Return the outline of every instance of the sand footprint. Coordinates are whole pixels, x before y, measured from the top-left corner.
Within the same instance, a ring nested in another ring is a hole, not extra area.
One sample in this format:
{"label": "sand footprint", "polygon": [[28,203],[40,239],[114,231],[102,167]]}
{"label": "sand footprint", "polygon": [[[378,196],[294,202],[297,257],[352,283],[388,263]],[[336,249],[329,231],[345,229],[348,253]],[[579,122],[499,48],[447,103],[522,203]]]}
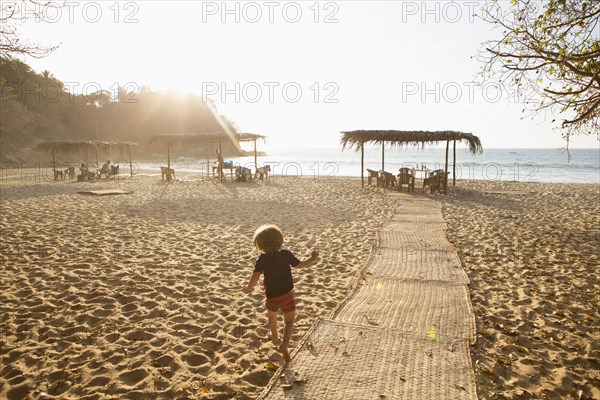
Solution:
{"label": "sand footprint", "polygon": [[145,369],[139,368],[134,370],[125,372],[119,375],[118,379],[126,385],[129,386],[134,386],[144,380],[148,376],[148,372]]}
{"label": "sand footprint", "polygon": [[209,358],[202,354],[191,352],[185,354],[180,358],[189,365],[193,367],[197,367],[203,365],[208,365],[210,362]]}

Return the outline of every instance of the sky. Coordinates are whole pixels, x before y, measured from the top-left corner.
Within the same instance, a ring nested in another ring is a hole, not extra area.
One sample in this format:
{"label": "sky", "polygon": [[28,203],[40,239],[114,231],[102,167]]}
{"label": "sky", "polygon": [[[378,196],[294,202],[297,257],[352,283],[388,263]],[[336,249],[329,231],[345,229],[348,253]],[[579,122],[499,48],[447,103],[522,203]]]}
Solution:
{"label": "sky", "polygon": [[[361,129],[434,130],[453,130],[473,133],[480,137],[484,148],[557,148],[565,145],[560,133],[552,128],[552,115],[532,117],[522,113],[522,99],[516,99],[511,88],[481,82],[478,76],[481,66],[476,57],[484,42],[497,36],[498,32],[473,16],[481,4],[474,1],[165,1],[68,1],[66,7],[40,9],[45,20],[29,19],[19,27],[21,34],[31,41],[60,46],[45,59],[25,59],[36,71],[48,70],[76,93],[94,92],[99,88],[113,91],[119,85],[135,91],[145,85],[151,89],[197,94],[214,99],[219,112],[233,120],[242,131],[267,135],[268,148],[339,147],[340,131]],[[570,147],[600,147],[596,137],[575,137]]]}

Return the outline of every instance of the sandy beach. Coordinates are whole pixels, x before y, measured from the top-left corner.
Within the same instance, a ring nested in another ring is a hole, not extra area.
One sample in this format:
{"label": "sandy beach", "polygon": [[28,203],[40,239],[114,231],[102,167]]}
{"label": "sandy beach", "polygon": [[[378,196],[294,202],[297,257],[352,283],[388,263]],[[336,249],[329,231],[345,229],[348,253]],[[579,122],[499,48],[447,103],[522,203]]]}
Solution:
{"label": "sandy beach", "polygon": [[[392,214],[394,200],[379,190],[361,190],[357,179],[274,178],[271,182],[221,183],[194,180],[193,175],[168,185],[155,176],[90,183],[40,182],[11,178],[2,180],[1,207],[2,248],[0,346],[0,398],[17,399],[155,399],[255,398],[284,359],[267,339],[267,321],[262,291],[249,295],[242,293],[258,256],[250,241],[255,229],[265,222],[278,224],[285,234],[285,247],[304,259],[314,247],[322,253],[318,265],[295,274],[298,314],[292,349],[317,317],[326,317],[347,294],[358,269],[362,266],[376,240],[376,231]],[[78,195],[76,191],[108,188],[131,190],[134,194],[102,197]]]}
{"label": "sandy beach", "polygon": [[565,184],[480,182],[459,182],[447,197],[439,196],[444,202],[444,215],[449,224],[448,238],[456,247],[471,281],[470,291],[477,322],[477,342],[471,351],[478,387],[478,395],[482,399],[600,399],[600,319],[599,315],[600,281],[598,274],[600,250],[600,186],[591,184]]}
{"label": "sandy beach", "polygon": [[[267,322],[261,293],[246,295],[241,291],[251,272],[257,255],[250,242],[255,227],[268,222],[280,225],[285,235],[285,246],[301,257],[308,257],[311,248],[318,248],[322,256],[318,265],[295,275],[299,309],[292,349],[317,317],[326,317],[345,296],[376,240],[375,232],[389,220],[396,200],[380,188],[361,189],[359,181],[351,178],[320,179],[275,177],[272,182],[228,183],[197,181],[192,175],[167,185],[159,177],[140,177],[92,183],[33,181],[7,177],[1,183],[1,220],[2,238],[0,349],[0,399],[172,399],[250,399],[256,397],[283,359],[267,338]],[[456,247],[470,279],[471,300],[476,313],[478,338],[472,352],[480,399],[600,399],[598,289],[600,194],[598,185],[560,184],[527,184],[500,182],[460,182],[447,196],[432,195],[444,203],[444,215],[449,224],[448,238]],[[102,197],[78,195],[77,191],[109,188],[131,190],[134,194]]]}

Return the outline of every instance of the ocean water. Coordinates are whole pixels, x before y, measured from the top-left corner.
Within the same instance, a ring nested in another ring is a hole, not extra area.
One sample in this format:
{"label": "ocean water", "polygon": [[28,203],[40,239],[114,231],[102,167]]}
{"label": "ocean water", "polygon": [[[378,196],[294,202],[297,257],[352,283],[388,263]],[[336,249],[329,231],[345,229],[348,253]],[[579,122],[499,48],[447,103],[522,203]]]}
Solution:
{"label": "ocean water", "polygon": [[[570,149],[570,160],[565,152],[557,149],[488,149],[479,155],[473,155],[462,148],[457,148],[456,171],[456,179],[477,180],[495,180],[524,182],[591,183],[600,184],[600,149]],[[327,149],[294,149],[271,150],[266,156],[258,156],[258,165],[270,164],[274,175],[314,177],[343,176],[361,177],[360,152],[347,149],[343,151],[339,148]],[[400,167],[419,168],[424,163],[429,170],[444,168],[445,150],[440,148],[412,149],[385,148],[384,170],[397,174]],[[206,173],[206,160],[172,157],[171,163],[174,169],[188,172]],[[365,149],[365,168],[380,170],[382,165],[380,148]],[[254,168],[254,157],[231,158],[234,163]],[[137,168],[158,170],[158,163],[136,163]],[[452,177],[452,149],[449,151],[449,170]]]}

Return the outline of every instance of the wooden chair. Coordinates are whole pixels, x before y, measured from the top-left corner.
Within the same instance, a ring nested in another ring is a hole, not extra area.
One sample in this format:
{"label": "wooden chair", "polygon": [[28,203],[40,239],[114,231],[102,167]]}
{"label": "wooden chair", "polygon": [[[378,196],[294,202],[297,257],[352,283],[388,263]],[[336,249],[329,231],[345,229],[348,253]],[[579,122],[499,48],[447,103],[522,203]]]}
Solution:
{"label": "wooden chair", "polygon": [[70,180],[74,180],[75,178],[75,167],[73,166],[69,166],[66,170],[65,168],[64,174],[65,176],[69,175],[68,176]]}
{"label": "wooden chair", "polygon": [[443,169],[439,169],[432,172],[433,176],[441,176],[441,178],[442,189],[444,184],[445,185],[449,172],[447,174]]}
{"label": "wooden chair", "polygon": [[445,170],[439,169],[432,172],[428,178],[424,179],[423,186],[424,190],[426,186],[430,186],[430,193],[442,191],[445,186],[446,178]]}
{"label": "wooden chair", "polygon": [[235,173],[236,181],[239,182],[243,182],[252,181],[252,177],[253,177],[251,170],[248,168],[240,166],[236,166],[235,169]]}
{"label": "wooden chair", "polygon": [[109,177],[112,176],[117,176],[119,173],[119,166],[118,164],[116,165],[111,165],[110,168]]}
{"label": "wooden chair", "polygon": [[410,190],[414,191],[415,189],[415,178],[413,174],[411,172],[409,168],[401,168],[399,169],[398,180],[398,189],[401,190],[403,184],[407,184],[409,192]]}
{"label": "wooden chair", "polygon": [[368,185],[370,185],[372,184],[372,180],[374,177],[378,186],[380,185],[379,179],[379,175],[378,171],[375,171],[370,169],[366,169],[366,170],[368,173]]}
{"label": "wooden chair", "polygon": [[166,178],[167,181],[170,181],[175,179],[175,172],[173,168],[170,168],[163,166],[160,167],[161,171],[161,180],[163,180]]}
{"label": "wooden chair", "polygon": [[271,172],[270,165],[265,165],[257,168],[255,174],[254,179],[260,179],[262,182],[265,178],[268,182],[269,176],[270,170]]}
{"label": "wooden chair", "polygon": [[392,187],[396,186],[396,177],[391,173],[381,170],[380,173],[380,179],[381,185],[385,188],[389,187],[388,186]]}
{"label": "wooden chair", "polygon": [[93,180],[97,178],[97,175],[96,170],[90,170],[89,166],[88,166],[84,163],[82,163],[80,168],[81,178],[84,181],[89,181]]}

